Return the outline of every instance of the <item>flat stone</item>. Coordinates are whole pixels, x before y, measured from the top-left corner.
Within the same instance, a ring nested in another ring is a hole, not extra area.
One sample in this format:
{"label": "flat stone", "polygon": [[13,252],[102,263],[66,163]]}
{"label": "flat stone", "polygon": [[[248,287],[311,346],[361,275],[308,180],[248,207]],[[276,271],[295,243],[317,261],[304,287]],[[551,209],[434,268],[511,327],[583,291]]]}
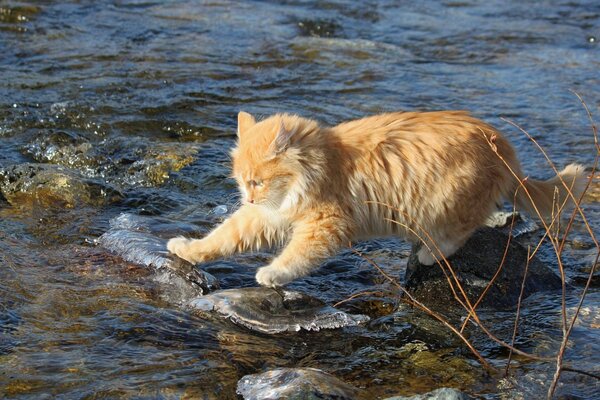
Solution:
{"label": "flat stone", "polygon": [[301,330],[317,331],[323,329],[331,329],[357,325],[370,319],[365,315],[351,315],[327,305],[315,298],[300,292],[282,289],[259,287],[257,288],[248,288],[221,290],[188,302],[190,307],[203,311],[214,311],[237,324],[256,331],[271,334],[286,332],[293,332]]}
{"label": "flat stone", "polygon": [[[496,272],[503,258],[508,237],[503,231],[493,228],[482,228],[476,232],[458,252],[448,259],[472,304],[476,301]],[[443,309],[460,306],[454,297],[445,274],[438,264],[427,266],[420,264],[416,256],[419,246],[414,246],[408,262],[405,278],[405,288],[418,299],[428,305]],[[527,257],[527,250],[513,238],[510,243],[502,269],[500,273],[482,301],[481,306],[498,309],[508,309],[516,306],[521,288]],[[535,256],[529,263],[523,298],[540,291],[561,289],[561,279]]]}
{"label": "flat stone", "polygon": [[237,386],[237,393],[242,396],[244,400],[318,400],[328,399],[345,400],[352,400],[362,398],[360,390],[318,369],[310,368],[281,368],[259,374],[247,375],[240,379]]}

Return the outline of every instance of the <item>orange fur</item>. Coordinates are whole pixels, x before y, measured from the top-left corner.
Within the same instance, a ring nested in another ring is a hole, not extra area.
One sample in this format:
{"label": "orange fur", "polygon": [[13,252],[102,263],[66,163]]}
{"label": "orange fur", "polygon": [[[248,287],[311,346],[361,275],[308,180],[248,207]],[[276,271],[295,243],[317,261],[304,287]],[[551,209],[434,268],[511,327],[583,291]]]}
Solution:
{"label": "orange fur", "polygon": [[[334,127],[322,127],[317,122],[289,114],[277,114],[259,122],[243,111],[238,116],[238,145],[233,151],[233,175],[238,182],[245,204],[204,239],[173,238],[167,243],[170,251],[192,262],[200,262],[243,251],[278,245],[286,245],[270,265],[259,269],[256,278],[261,285],[279,286],[306,274],[351,241],[373,237],[395,235],[414,241],[419,240],[412,232],[427,233],[439,251],[430,252],[425,245],[418,255],[420,262],[431,265],[439,256],[451,256],[487,218],[502,198],[511,199],[519,184],[506,165],[522,180],[523,175],[513,149],[506,139],[491,126],[461,111],[388,113],[343,123]],[[563,200],[567,193],[556,177],[546,182],[527,180],[525,184],[543,218],[551,214],[555,191]],[[576,196],[582,191],[583,167],[571,164],[560,174],[572,187]],[[523,189],[518,194],[519,205],[529,210],[534,210]],[[492,141],[502,159],[491,149]]]}

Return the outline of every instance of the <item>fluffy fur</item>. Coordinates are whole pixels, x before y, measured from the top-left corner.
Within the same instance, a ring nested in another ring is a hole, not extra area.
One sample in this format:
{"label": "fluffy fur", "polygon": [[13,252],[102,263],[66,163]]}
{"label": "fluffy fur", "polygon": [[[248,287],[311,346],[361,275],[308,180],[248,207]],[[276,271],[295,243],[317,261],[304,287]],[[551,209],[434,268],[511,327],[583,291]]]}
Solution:
{"label": "fluffy fur", "polygon": [[[520,183],[506,165],[510,167],[520,180],[524,177],[510,143],[494,128],[464,112],[445,111],[441,112],[422,112],[388,113],[343,123],[334,127],[323,127],[316,122],[293,115],[277,114],[259,122],[243,111],[238,116],[238,145],[232,152],[234,174],[245,202],[238,210],[201,241],[175,237],[168,242],[168,250],[192,262],[201,262],[239,252],[280,245],[285,247],[271,264],[259,269],[255,279],[263,286],[280,286],[307,274],[324,260],[354,240],[394,235],[416,242],[422,236],[426,244],[417,255],[421,263],[430,265],[442,256],[451,256],[486,219],[503,198],[511,200]],[[525,185],[542,217],[552,216],[554,199],[567,199],[566,190],[556,177],[546,181],[525,180]],[[577,197],[584,186],[583,167],[572,164],[560,173]],[[518,205],[536,215],[535,210],[522,187],[518,192]]]}

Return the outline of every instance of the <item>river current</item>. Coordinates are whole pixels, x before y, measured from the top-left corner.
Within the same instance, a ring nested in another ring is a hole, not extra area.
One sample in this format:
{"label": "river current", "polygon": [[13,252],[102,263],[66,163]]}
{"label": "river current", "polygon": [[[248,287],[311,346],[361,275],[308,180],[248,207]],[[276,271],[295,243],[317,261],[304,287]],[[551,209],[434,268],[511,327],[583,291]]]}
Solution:
{"label": "river current", "polygon": [[[370,316],[371,322],[341,329],[268,335],[249,330],[213,314],[191,312],[169,297],[148,269],[104,250],[97,240],[124,213],[162,219],[162,237],[181,234],[201,236],[237,207],[237,190],[229,175],[229,151],[235,142],[236,116],[240,109],[262,117],[277,112],[293,112],[331,124],[384,111],[465,109],[500,129],[515,146],[527,175],[547,179],[553,174],[544,157],[511,121],[529,131],[559,167],[575,161],[591,167],[596,153],[590,120],[574,91],[582,97],[596,119],[600,118],[600,3],[596,1],[354,1],[344,0],[230,1],[148,0],[0,1],[0,170],[20,166],[47,169],[48,177],[16,192],[0,195],[0,398],[181,398],[236,399],[236,384],[242,376],[278,367],[311,367],[323,370],[377,398],[423,393],[445,385],[485,398],[544,398],[554,372],[554,363],[515,357],[509,379],[489,374],[451,332],[389,294],[393,288],[369,263],[349,250],[326,262],[316,273],[289,286],[333,305],[361,291],[374,292],[339,305],[340,310]],[[554,356],[561,342],[560,292],[534,295],[524,301],[517,348],[544,356]],[[566,363],[597,374],[600,361],[600,284],[597,271],[565,355]],[[577,218],[563,254],[568,282],[567,310],[573,313],[597,252],[581,218]],[[273,254],[257,252],[211,263],[202,267],[218,279],[223,289],[255,286],[253,275]],[[376,240],[355,245],[394,277],[402,277],[411,245],[395,240]],[[600,397],[597,379],[564,371],[556,396],[580,400]],[[509,352],[475,330],[470,337],[484,357],[503,370]],[[497,336],[510,341],[514,312],[482,311],[482,317]],[[582,205],[595,233],[600,226],[600,191],[596,182]],[[556,270],[555,256],[547,244],[540,251],[540,258]],[[519,237],[526,244],[536,244],[541,230]]]}

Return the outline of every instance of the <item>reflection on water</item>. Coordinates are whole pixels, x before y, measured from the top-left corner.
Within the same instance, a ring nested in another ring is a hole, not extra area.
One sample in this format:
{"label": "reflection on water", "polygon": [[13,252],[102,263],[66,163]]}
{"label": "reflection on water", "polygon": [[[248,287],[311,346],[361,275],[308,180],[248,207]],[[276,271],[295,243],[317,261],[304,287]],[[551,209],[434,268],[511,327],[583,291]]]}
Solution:
{"label": "reflection on water", "polygon": [[[597,117],[600,59],[597,41],[589,39],[600,35],[600,5],[593,1],[533,3],[512,1],[464,2],[328,1],[116,1],[74,2],[49,0],[0,2],[0,168],[29,163],[56,164],[68,171],[60,180],[53,165],[40,167],[51,177],[29,191],[4,192],[0,199],[0,397],[235,398],[236,381],[244,375],[278,367],[315,367],[380,397],[421,392],[447,385],[489,397],[543,398],[554,366],[515,357],[514,377],[499,384],[497,377],[487,375],[472,357],[441,325],[391,298],[376,293],[341,304],[342,311],[371,316],[369,324],[330,331],[286,333],[269,336],[247,330],[211,314],[195,314],[175,304],[149,270],[93,245],[101,234],[110,229],[109,221],[121,214],[152,216],[162,221],[157,235],[164,239],[176,234],[201,236],[236,207],[237,195],[229,173],[229,150],[235,139],[235,115],[240,109],[260,115],[281,111],[296,112],[331,124],[367,114],[398,109],[467,109],[502,129],[516,146],[526,171],[537,178],[551,176],[542,155],[534,149],[525,136],[498,117],[504,116],[528,129],[558,164],[593,162],[593,140],[585,112],[570,90],[579,91]],[[344,251],[311,276],[289,286],[332,305],[359,291],[383,292],[390,288],[376,271],[349,251]],[[556,293],[530,297],[523,308],[518,347],[549,356],[560,346],[560,299]],[[598,366],[598,281],[596,277],[566,354],[567,362],[592,371]],[[565,249],[566,274],[573,286],[567,307],[572,311],[593,262],[594,250],[583,224],[576,220],[572,240]],[[224,289],[254,286],[254,270],[268,261],[270,254],[257,253],[208,264],[202,268],[217,278]],[[394,276],[401,276],[410,247],[404,243],[382,240],[356,245]],[[598,395],[595,380],[565,372],[559,391],[565,397],[592,398]],[[509,354],[474,331],[471,336],[482,353],[501,368]],[[514,315],[490,312],[483,316],[497,335],[509,340]],[[585,210],[596,232],[600,208],[595,193],[586,199]],[[104,202],[103,192],[87,191],[90,184],[119,194]],[[552,252],[543,247],[539,256],[553,266]],[[534,242],[540,234],[523,234],[522,240]],[[62,189],[67,176],[70,190]]]}

